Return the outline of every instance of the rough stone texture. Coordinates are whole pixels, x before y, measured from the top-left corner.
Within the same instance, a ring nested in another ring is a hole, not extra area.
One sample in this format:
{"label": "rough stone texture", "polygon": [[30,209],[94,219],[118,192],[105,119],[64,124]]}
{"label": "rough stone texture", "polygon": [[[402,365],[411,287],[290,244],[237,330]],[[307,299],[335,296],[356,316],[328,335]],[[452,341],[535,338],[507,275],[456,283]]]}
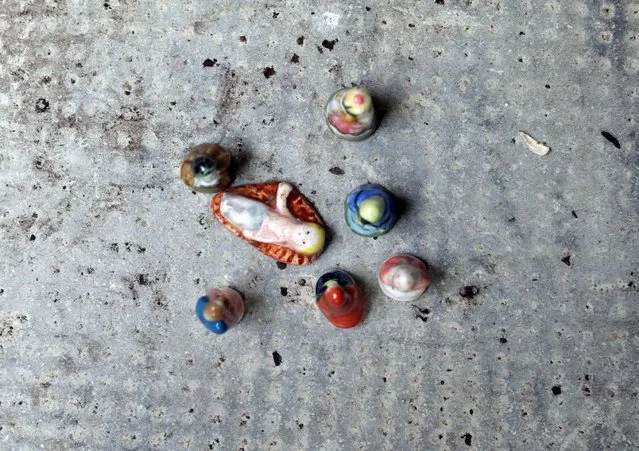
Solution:
{"label": "rough stone texture", "polygon": [[[458,0],[338,2],[302,0],[279,2],[136,0],[2,0],[0,14],[0,448],[5,449],[416,449],[636,449],[639,445],[639,315],[638,144],[639,2]],[[185,150],[203,142],[219,142],[233,153],[238,169],[237,183],[285,179],[295,183],[319,209],[332,233],[325,255],[311,266],[282,268],[219,226],[209,210],[209,196],[192,194],[177,177]],[[405,200],[405,212],[392,232],[374,241],[351,234],[342,218],[342,200],[352,188],[367,181],[382,183]],[[365,142],[338,141],[323,123],[323,106],[334,89],[365,82],[386,114],[378,132]],[[313,306],[313,285],[322,271],[336,265],[353,273],[369,292],[370,307],[363,324],[354,330],[336,331]],[[393,252],[412,252],[429,262],[435,282],[414,306],[385,300],[375,281],[377,267]],[[237,328],[218,338],[196,323],[194,302],[209,286],[232,284],[248,298],[248,315]],[[547,143],[553,150],[543,158],[527,150],[517,134],[520,129]],[[618,139],[620,149],[600,134],[604,130]]]}

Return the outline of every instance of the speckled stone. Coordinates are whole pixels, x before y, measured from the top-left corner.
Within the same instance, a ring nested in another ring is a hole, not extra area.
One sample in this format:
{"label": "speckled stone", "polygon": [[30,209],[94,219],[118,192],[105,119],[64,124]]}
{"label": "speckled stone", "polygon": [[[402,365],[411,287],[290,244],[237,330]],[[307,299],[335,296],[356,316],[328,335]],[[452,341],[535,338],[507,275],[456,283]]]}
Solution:
{"label": "speckled stone", "polygon": [[[244,2],[182,0],[8,1],[0,5],[0,427],[0,449],[349,450],[636,449],[639,444],[637,401],[639,246],[639,198],[637,1],[394,1],[338,2],[334,1]],[[208,195],[191,193],[177,175],[186,148],[205,142],[217,143],[232,153],[237,185],[285,179],[300,189],[321,214],[330,235],[322,257],[310,265],[282,267],[231,235],[211,215]],[[406,203],[393,231],[375,240],[356,237],[343,221],[343,199],[351,188],[367,181],[383,184]],[[366,320],[355,328],[339,331],[325,322],[313,304],[316,278],[330,267],[347,268],[367,291]],[[373,137],[358,143],[337,139],[326,126],[322,111],[332,91],[355,84],[369,87],[382,120]],[[386,256],[408,252],[426,259],[433,282],[423,297],[407,303],[388,302],[376,283],[377,271]],[[234,286],[246,296],[246,315],[236,329],[214,338],[193,316],[193,301],[211,286]],[[533,154],[517,139],[522,130],[553,148],[545,157]],[[603,130],[618,139],[619,147],[602,135]]]}

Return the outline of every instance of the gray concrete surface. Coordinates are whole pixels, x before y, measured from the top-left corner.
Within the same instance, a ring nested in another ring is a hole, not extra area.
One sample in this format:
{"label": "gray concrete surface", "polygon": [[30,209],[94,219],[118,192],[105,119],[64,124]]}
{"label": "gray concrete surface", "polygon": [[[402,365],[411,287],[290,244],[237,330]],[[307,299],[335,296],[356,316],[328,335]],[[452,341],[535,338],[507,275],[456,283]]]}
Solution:
{"label": "gray concrete surface", "polygon": [[[133,0],[1,0],[0,17],[0,449],[270,449],[288,450],[539,449],[572,450],[635,449],[639,446],[639,326],[638,155],[639,2],[458,0],[337,2],[303,0],[276,2]],[[332,240],[322,257],[311,266],[282,268],[223,229],[208,211],[209,196],[192,194],[177,177],[184,151],[201,142],[218,142],[230,149],[239,165],[237,183],[284,179],[295,183],[316,205],[330,228]],[[332,91],[355,82],[367,84],[386,113],[379,131],[360,144],[336,140],[323,123],[323,105]],[[391,233],[374,241],[351,234],[342,218],[342,200],[353,187],[367,181],[383,183],[406,201],[405,212]],[[368,291],[370,308],[360,328],[335,331],[313,306],[313,284],[323,270],[337,265],[355,274]],[[375,281],[376,267],[393,252],[412,252],[429,262],[436,282],[414,306],[385,300]],[[194,302],[209,286],[232,284],[248,298],[248,314],[238,328],[219,338],[207,332],[193,316]],[[528,151],[517,135],[519,129],[547,142],[553,150],[543,158]],[[466,285],[480,288],[476,297],[463,298],[458,291]],[[601,130],[617,137],[619,149],[602,136]]]}

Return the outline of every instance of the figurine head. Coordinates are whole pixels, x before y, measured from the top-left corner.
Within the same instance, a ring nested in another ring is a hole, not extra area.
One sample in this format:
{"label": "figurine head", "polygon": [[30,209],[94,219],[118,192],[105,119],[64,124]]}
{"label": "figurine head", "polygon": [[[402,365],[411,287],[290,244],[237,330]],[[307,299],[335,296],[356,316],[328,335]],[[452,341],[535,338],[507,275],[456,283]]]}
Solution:
{"label": "figurine head", "polygon": [[359,216],[365,221],[369,223],[377,223],[383,218],[385,209],[385,203],[383,198],[379,196],[372,196],[362,201],[358,208]]}
{"label": "figurine head", "polygon": [[355,87],[347,90],[342,100],[342,104],[346,112],[354,116],[359,116],[368,111],[372,108],[372,99],[367,89],[363,87]]}
{"label": "figurine head", "polygon": [[219,172],[217,168],[217,161],[209,155],[203,154],[195,157],[190,165],[194,176],[194,187],[203,188],[211,188],[219,183]]}
{"label": "figurine head", "polygon": [[328,280],[325,285],[327,287],[324,295],[327,301],[331,304],[335,306],[341,306],[347,304],[350,298],[349,294],[341,287],[337,281],[333,280]]}
{"label": "figurine head", "polygon": [[298,226],[293,234],[291,241],[293,249],[298,252],[305,255],[312,255],[322,250],[325,242],[325,232],[324,228],[317,224],[311,222],[307,222],[302,225]]}

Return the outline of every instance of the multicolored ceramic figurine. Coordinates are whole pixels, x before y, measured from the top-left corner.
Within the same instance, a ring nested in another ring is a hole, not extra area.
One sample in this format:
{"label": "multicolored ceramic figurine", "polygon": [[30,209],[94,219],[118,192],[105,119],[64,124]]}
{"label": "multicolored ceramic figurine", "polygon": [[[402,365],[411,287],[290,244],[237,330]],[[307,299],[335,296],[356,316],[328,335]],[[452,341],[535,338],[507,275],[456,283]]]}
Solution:
{"label": "multicolored ceramic figurine", "polygon": [[357,141],[362,140],[372,135],[377,127],[378,123],[371,96],[365,87],[354,87],[339,90],[330,97],[325,109],[325,117],[328,125],[332,132],[337,136],[348,140]]}
{"label": "multicolored ceramic figurine", "polygon": [[366,237],[373,237],[382,235],[388,232],[396,222],[398,217],[396,201],[393,195],[387,189],[380,185],[374,184],[364,184],[353,190],[347,197],[345,203],[345,218],[348,225],[353,232]]}
{"label": "multicolored ceramic figurine", "polygon": [[335,326],[339,328],[350,328],[358,324],[363,317],[365,305],[365,297],[362,289],[347,272],[337,269],[333,269],[320,277],[316,284],[316,303],[319,309],[330,322]]}
{"label": "multicolored ceramic figurine", "polygon": [[233,289],[228,287],[210,289],[206,295],[199,298],[196,304],[195,311],[198,318],[209,330],[216,334],[222,334],[237,324],[242,319],[245,309],[244,301],[241,295]]}
{"label": "multicolored ceramic figurine", "polygon": [[322,253],[325,242],[325,232],[322,220],[317,212],[303,195],[288,182],[269,182],[257,184],[237,186],[215,195],[212,200],[211,207],[218,220],[228,229],[266,255],[284,263],[302,265],[313,261]]}
{"label": "multicolored ceramic figurine", "polygon": [[231,156],[229,152],[217,144],[202,144],[192,149],[185,157],[181,166],[180,173],[182,180],[195,191],[206,193],[214,193],[223,190],[229,186],[232,180],[231,167]]}
{"label": "multicolored ceramic figurine", "polygon": [[388,258],[381,266],[378,275],[378,282],[383,292],[389,297],[394,300],[401,301],[413,301],[420,297],[429,285],[431,281],[428,274],[426,265],[419,259],[410,255],[399,254]]}

